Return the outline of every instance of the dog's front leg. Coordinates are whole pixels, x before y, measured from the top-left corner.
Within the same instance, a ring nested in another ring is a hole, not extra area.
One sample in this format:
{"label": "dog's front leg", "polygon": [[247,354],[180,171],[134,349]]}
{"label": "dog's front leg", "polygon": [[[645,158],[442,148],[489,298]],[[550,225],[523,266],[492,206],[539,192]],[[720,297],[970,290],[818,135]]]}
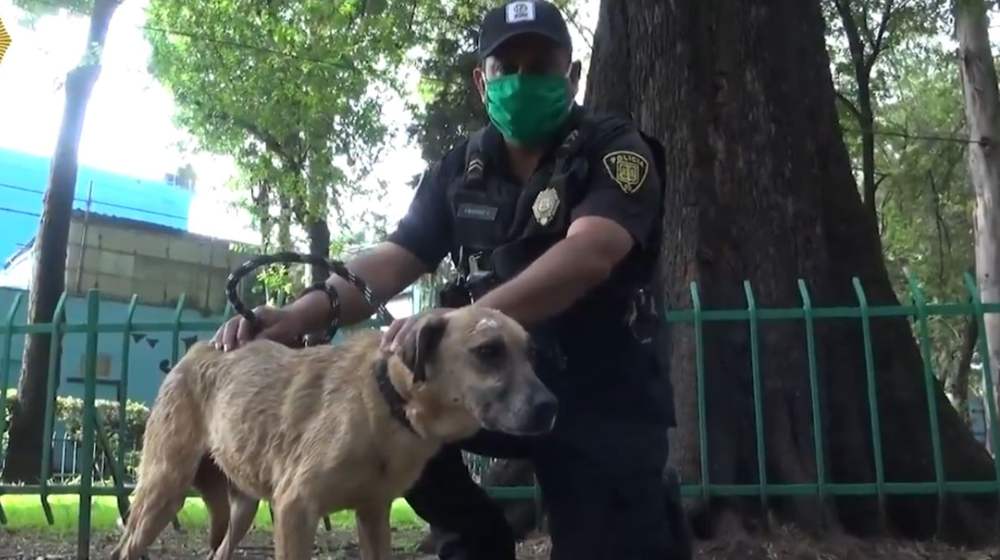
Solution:
{"label": "dog's front leg", "polygon": [[320,516],[313,513],[309,503],[303,499],[295,499],[287,500],[276,496],[274,500],[275,509],[274,530],[275,560],[308,560],[311,556]]}
{"label": "dog's front leg", "polygon": [[361,555],[362,560],[391,560],[391,549],[390,514],[391,502],[373,502],[356,510],[356,517]]}

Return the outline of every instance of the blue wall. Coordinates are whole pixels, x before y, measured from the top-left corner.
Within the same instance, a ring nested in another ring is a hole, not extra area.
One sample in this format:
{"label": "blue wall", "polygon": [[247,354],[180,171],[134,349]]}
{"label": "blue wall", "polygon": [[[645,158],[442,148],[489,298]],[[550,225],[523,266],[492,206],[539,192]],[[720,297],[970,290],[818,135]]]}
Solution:
{"label": "blue wall", "polygon": [[[130,335],[129,377],[128,398],[151,404],[164,375],[163,367],[169,367],[172,349],[172,337],[170,332],[141,332]],[[64,335],[59,394],[83,397],[82,384],[67,382],[68,377],[82,377],[86,335],[81,332]],[[110,361],[107,378],[120,379],[123,338],[122,333],[104,333],[98,337],[98,353],[106,355]],[[22,301],[15,318],[15,325],[25,324],[28,294],[20,290],[0,287],[0,320],[5,319],[17,294],[23,292]],[[173,320],[175,309],[137,305],[133,321],[139,322],[168,322]],[[126,317],[128,305],[122,302],[102,301],[99,322],[104,323],[123,323]],[[25,335],[15,335],[12,341],[11,364],[9,371],[10,387],[16,387]],[[70,296],[66,303],[67,322],[81,323],[86,321],[86,302],[84,298]],[[215,330],[206,332],[180,332],[179,356],[183,356],[187,346],[197,340],[208,340]],[[115,399],[114,387],[98,386],[98,398]],[[201,314],[187,309],[183,314],[184,321],[206,320]]]}
{"label": "blue wall", "polygon": [[[105,215],[129,218],[188,231],[189,208],[193,195],[191,191],[159,181],[142,180],[82,166],[78,170],[74,208],[85,209],[90,183],[94,182],[91,211]],[[35,235],[49,172],[49,158],[0,149],[0,242],[0,264]]]}
{"label": "blue wall", "polygon": [[[152,405],[165,372],[171,367],[172,332],[140,332],[132,333],[129,339],[129,365],[128,398]],[[73,377],[82,378],[86,339],[84,333],[71,333],[64,336],[59,391],[59,395],[83,396],[83,384],[67,381]],[[98,338],[98,355],[105,354],[110,362],[107,379],[120,380],[123,337],[122,333],[101,333]],[[18,293],[23,294],[14,321],[15,325],[25,325],[28,293],[22,290],[0,287],[0,321],[5,320]],[[176,309],[138,304],[132,322],[170,322],[174,320]],[[101,301],[99,323],[124,323],[128,309],[127,302]],[[25,335],[15,335],[12,340],[9,374],[9,387],[16,387],[19,374]],[[66,319],[68,323],[86,323],[86,300],[81,297],[68,297],[66,303]],[[214,329],[207,331],[180,331],[179,354],[181,358],[193,342],[211,339],[214,333]],[[114,386],[98,385],[97,399],[116,399]],[[182,314],[183,321],[203,321],[213,319],[193,310],[185,310]],[[362,325],[353,329],[341,329],[333,341],[340,342],[356,328],[366,328]],[[216,321],[221,323],[221,317],[215,317]]]}

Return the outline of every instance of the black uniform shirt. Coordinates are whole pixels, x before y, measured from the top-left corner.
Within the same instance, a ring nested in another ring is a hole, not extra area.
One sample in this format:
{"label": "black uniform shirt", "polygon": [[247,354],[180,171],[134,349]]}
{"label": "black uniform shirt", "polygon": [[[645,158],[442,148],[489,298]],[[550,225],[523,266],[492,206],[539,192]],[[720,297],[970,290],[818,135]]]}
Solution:
{"label": "black uniform shirt", "polygon": [[[619,126],[600,127],[590,133],[582,149],[589,159],[587,178],[583,183],[566,185],[576,201],[571,210],[570,220],[588,216],[598,216],[614,221],[628,231],[636,244],[631,253],[618,267],[608,282],[596,289],[582,304],[592,304],[600,300],[619,300],[623,295],[632,293],[637,285],[647,283],[659,245],[662,187],[650,149],[634,127]],[[432,270],[454,249],[453,212],[449,205],[447,187],[465,172],[466,139],[426,171],[407,212],[388,239],[411,251]],[[491,126],[486,130],[482,146],[488,173],[499,173],[506,184],[516,186],[518,182],[509,171],[508,158],[501,135]],[[555,154],[555,146],[539,162],[539,170],[551,164]],[[576,125],[582,116],[582,108],[576,106],[568,126]],[[613,306],[621,305],[620,301],[605,301]]]}
{"label": "black uniform shirt", "polygon": [[[580,153],[588,159],[585,180],[567,181],[566,191],[571,199],[570,220],[594,215],[614,221],[628,231],[635,243],[631,253],[619,264],[608,279],[565,312],[530,329],[541,351],[540,375],[565,405],[567,395],[592,411],[602,409],[617,416],[628,415],[639,418],[672,417],[672,391],[664,378],[658,383],[652,351],[636,342],[625,321],[635,289],[650,282],[660,243],[662,186],[650,148],[633,126],[621,120],[592,119],[593,126],[579,129],[587,132]],[[411,251],[432,270],[455,248],[455,214],[450,206],[449,187],[463,176],[466,166],[466,139],[426,171],[408,211],[388,239]],[[512,191],[503,197],[513,206],[523,188],[510,172],[502,138],[496,130],[488,126],[481,144],[487,175],[499,174],[500,188]],[[539,162],[539,171],[551,166],[556,153],[555,147]],[[582,109],[576,106],[564,133],[581,121]],[[500,209],[498,215],[513,215],[512,208]]]}

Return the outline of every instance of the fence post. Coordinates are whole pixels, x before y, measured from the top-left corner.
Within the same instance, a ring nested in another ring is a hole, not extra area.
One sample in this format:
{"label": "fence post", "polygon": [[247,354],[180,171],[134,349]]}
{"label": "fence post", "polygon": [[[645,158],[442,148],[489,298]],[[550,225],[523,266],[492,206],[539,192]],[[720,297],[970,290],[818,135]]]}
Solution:
{"label": "fence post", "polygon": [[[3,335],[2,355],[0,355],[0,460],[4,459],[6,452],[6,447],[3,443],[3,438],[7,431],[6,420],[6,398],[9,387],[10,352],[12,343],[14,318],[23,298],[23,293],[18,293],[13,301],[3,325],[0,331]],[[0,525],[5,525],[8,520],[0,503]]]}
{"label": "fence post", "polygon": [[4,324],[0,331],[3,335],[2,355],[0,353],[0,458],[4,457],[5,449],[2,443],[2,437],[6,432],[6,398],[9,387],[10,354],[13,335],[13,324],[16,313],[20,306],[23,297],[23,293],[17,293],[5,319]]}
{"label": "fence post", "polygon": [[882,448],[879,416],[870,323],[870,310],[867,299],[859,279],[853,276],[852,282],[859,305],[862,325],[866,372],[867,388],[874,457],[880,528],[884,533],[886,529],[885,479],[883,452]]}
{"label": "fence post", "polygon": [[[979,291],[972,274],[966,272],[964,276],[965,286],[970,296],[978,325],[978,339],[980,355],[984,357],[982,361],[983,383],[988,424],[987,429],[992,445],[995,477],[1000,488],[1000,430],[997,421],[996,401],[992,379],[992,368],[989,356],[989,347],[985,324],[985,313]],[[1000,489],[998,489],[998,500],[1000,500]],[[997,522],[1000,529],[1000,517]]]}
{"label": "fence post", "polygon": [[52,317],[51,326],[49,363],[47,375],[46,408],[43,429],[42,459],[40,481],[40,498],[45,516],[49,525],[54,525],[54,517],[48,499],[48,484],[51,477],[51,449],[55,417],[57,410],[57,393],[61,372],[62,336],[61,325],[65,320],[65,303],[68,295],[64,292],[60,297]]}
{"label": "fence post", "polygon": [[182,293],[179,297],[175,312],[172,334],[172,339],[171,368],[175,367],[179,359],[180,330],[180,326],[186,298],[186,294]]}
{"label": "fence post", "polygon": [[755,422],[755,437],[757,449],[758,470],[759,474],[758,479],[761,507],[765,526],[769,525],[767,488],[766,455],[762,407],[762,394],[759,352],[759,327],[758,312],[750,281],[744,280],[744,289],[747,305],[751,351],[751,366],[754,416]]}
{"label": "fence post", "polygon": [[916,307],[920,336],[921,355],[924,366],[924,380],[927,399],[931,436],[932,450],[938,494],[937,530],[940,534],[944,524],[944,516],[946,504],[946,493],[943,457],[941,445],[937,401],[934,386],[935,373],[931,353],[931,344],[927,316],[926,299],[918,280],[907,270],[906,275],[912,298]]}
{"label": "fence post", "polygon": [[708,452],[707,418],[704,358],[703,323],[702,308],[698,286],[696,282],[691,282],[690,287],[694,320],[696,355],[696,372],[699,442],[700,449],[701,493],[703,499],[707,501],[710,496],[710,486]]}
{"label": "fence post", "polygon": [[100,299],[99,293],[91,288],[87,295],[87,311],[84,386],[81,482],[80,484],[78,542],[77,559],[87,560],[89,556],[91,521],[92,492],[96,413],[95,407],[96,389],[96,363],[98,343],[98,326]]}
{"label": "fence post", "polygon": [[[129,378],[130,340],[133,319],[137,303],[137,296],[133,293],[127,312],[124,327],[121,360],[121,366],[118,390],[119,412],[119,440],[115,459],[118,464],[118,472],[124,476],[126,472],[125,459],[126,440],[129,432],[127,422],[128,382]],[[126,522],[127,510],[127,498],[125,493],[121,493],[118,497],[120,515],[122,522]],[[121,508],[126,505],[126,509]]]}
{"label": "fence post", "polygon": [[798,279],[798,286],[802,303],[803,315],[805,323],[812,415],[815,459],[817,476],[817,494],[819,505],[820,524],[825,527],[827,521],[826,516],[826,508],[827,502],[826,485],[825,445],[823,440],[822,419],[820,404],[818,370],[815,343],[815,319],[810,295],[803,279]]}

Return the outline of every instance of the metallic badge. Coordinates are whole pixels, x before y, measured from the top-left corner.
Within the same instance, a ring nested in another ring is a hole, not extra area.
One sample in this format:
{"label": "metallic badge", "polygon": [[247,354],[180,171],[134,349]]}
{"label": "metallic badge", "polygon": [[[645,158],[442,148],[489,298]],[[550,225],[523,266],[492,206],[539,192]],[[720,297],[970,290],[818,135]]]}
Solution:
{"label": "metallic badge", "polygon": [[532,209],[536,220],[540,225],[545,226],[549,224],[555,215],[559,205],[559,199],[557,191],[553,188],[549,187],[540,192],[537,196],[533,204]]}

